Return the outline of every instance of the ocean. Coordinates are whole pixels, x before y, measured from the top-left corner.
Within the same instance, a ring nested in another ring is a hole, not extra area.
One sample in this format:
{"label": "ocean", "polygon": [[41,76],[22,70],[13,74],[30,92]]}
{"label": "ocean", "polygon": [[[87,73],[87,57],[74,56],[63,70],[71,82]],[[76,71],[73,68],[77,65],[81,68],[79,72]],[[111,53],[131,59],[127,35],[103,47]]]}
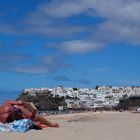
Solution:
{"label": "ocean", "polygon": [[8,91],[0,90],[0,104],[1,104],[6,100],[14,100],[20,95],[21,91]]}

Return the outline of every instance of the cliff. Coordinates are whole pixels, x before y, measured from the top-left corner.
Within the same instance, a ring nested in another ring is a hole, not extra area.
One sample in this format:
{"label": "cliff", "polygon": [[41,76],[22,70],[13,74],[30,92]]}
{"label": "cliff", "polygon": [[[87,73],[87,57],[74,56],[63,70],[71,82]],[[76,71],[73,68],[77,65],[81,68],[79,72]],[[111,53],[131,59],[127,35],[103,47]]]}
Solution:
{"label": "cliff", "polygon": [[138,107],[140,107],[140,96],[133,96],[125,99],[121,99],[118,105],[118,107],[124,109],[128,109]]}
{"label": "cliff", "polygon": [[66,105],[65,102],[64,97],[55,96],[55,97],[52,95],[50,91],[40,92],[35,91],[34,93],[29,93],[28,91],[24,92],[26,91],[23,91],[16,100],[22,100],[28,102],[33,102],[39,111],[52,110],[58,110],[59,105],[60,106],[64,106]]}

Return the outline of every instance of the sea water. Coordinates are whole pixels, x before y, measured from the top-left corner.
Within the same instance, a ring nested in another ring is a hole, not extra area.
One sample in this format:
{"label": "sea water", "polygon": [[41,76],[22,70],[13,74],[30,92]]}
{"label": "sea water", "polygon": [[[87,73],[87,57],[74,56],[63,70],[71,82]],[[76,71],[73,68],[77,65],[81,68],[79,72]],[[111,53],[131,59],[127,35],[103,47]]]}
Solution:
{"label": "sea water", "polygon": [[0,104],[1,104],[6,100],[14,100],[19,96],[21,92],[19,91],[6,91],[0,90]]}

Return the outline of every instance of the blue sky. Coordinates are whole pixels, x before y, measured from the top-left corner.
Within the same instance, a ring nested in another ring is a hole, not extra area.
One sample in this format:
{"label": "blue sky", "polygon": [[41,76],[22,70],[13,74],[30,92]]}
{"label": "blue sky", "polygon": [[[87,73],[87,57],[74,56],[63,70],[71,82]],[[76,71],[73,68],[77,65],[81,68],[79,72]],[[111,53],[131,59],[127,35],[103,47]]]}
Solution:
{"label": "blue sky", "polygon": [[94,87],[98,85],[128,86],[135,85],[140,85],[140,54],[139,56],[140,50],[140,2],[136,0],[60,0],[2,0],[0,2],[0,90],[20,90],[31,87],[55,87],[58,85],[62,85],[68,87]]}

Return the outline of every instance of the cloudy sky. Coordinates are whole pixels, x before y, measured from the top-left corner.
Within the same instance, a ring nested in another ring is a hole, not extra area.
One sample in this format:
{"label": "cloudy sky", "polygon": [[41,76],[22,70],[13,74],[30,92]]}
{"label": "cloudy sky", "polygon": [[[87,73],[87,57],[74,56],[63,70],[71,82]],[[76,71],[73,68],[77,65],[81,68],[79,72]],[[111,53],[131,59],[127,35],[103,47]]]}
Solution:
{"label": "cloudy sky", "polygon": [[140,85],[140,8],[140,0],[1,0],[0,3],[0,89],[4,89],[17,90],[32,87],[55,87],[58,85],[62,85],[68,87],[94,87],[97,85],[110,85],[117,86]]}

